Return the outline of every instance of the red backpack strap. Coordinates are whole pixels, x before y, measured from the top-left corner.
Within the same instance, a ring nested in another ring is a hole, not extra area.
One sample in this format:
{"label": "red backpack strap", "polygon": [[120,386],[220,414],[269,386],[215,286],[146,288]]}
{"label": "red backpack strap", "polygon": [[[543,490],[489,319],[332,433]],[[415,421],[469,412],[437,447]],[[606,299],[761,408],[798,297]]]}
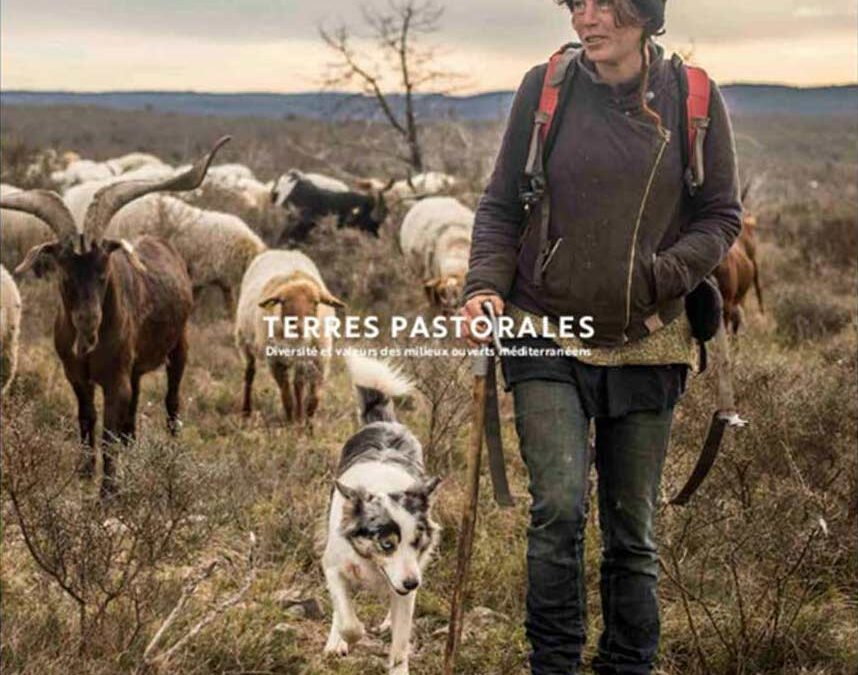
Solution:
{"label": "red backpack strap", "polygon": [[546,140],[558,103],[560,89],[576,51],[570,45],[566,45],[550,57],[543,79],[543,84],[538,105],[534,115],[534,124],[530,142],[528,157],[525,169],[525,176],[542,175],[542,155]]}
{"label": "red backpack strap", "polygon": [[686,96],[685,107],[687,138],[687,151],[688,165],[686,169],[686,179],[689,189],[692,194],[703,184],[705,178],[703,156],[703,146],[707,129],[709,124],[710,81],[707,72],[699,67],[684,65],[686,84]]}

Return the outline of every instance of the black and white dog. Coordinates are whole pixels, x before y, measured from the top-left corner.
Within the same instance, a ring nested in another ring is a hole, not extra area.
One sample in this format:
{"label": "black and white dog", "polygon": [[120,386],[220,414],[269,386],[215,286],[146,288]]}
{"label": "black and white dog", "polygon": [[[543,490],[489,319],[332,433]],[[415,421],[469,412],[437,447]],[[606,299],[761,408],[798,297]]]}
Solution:
{"label": "black and white dog", "polygon": [[360,420],[365,425],[346,442],[342,450],[327,520],[327,538],[322,563],[333,606],[333,621],[324,652],[343,656],[364,635],[364,628],[353,607],[352,592],[356,587],[367,587],[390,597],[390,611],[382,627],[391,626],[390,674],[407,675],[409,648],[416,591],[422,582],[423,572],[439,539],[440,528],[430,517],[430,498],[440,479],[425,476],[421,444],[406,427],[396,421],[391,397],[407,394],[412,387],[408,381],[385,363],[361,356],[348,356],[347,363],[358,396]]}

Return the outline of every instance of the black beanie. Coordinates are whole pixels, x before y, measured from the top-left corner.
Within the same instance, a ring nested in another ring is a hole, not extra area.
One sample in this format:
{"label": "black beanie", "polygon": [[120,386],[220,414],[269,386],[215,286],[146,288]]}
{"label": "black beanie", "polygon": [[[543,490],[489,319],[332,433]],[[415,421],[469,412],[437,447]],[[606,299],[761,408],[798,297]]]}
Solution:
{"label": "black beanie", "polygon": [[645,32],[650,35],[658,33],[663,27],[666,0],[631,0],[634,6],[646,21]]}

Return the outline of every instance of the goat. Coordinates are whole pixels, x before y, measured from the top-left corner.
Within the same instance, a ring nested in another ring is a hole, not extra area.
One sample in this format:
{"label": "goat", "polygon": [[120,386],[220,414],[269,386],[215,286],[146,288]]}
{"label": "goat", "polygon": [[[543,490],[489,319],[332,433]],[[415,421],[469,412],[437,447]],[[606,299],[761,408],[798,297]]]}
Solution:
{"label": "goat", "polygon": [[15,374],[17,365],[21,314],[22,310],[21,299],[17,286],[6,268],[0,265],[0,394],[5,394]]}
{"label": "goat", "polygon": [[336,215],[338,227],[349,226],[365,231],[377,237],[379,228],[386,218],[388,211],[384,197],[384,190],[373,190],[368,194],[351,191],[333,190],[319,187],[299,172],[293,170],[277,181],[271,195],[273,204],[294,209],[298,215],[298,223],[281,238],[297,242],[304,241],[319,218],[328,215]]}
{"label": "goat", "polygon": [[[254,259],[242,280],[235,325],[236,345],[246,363],[244,385],[243,414],[248,417],[252,411],[252,388],[255,375],[257,358],[266,359],[279,388],[287,423],[306,421],[309,426],[319,403],[321,388],[327,376],[331,356],[332,338],[324,329],[325,318],[334,317],[334,308],[345,306],[326,287],[316,266],[310,258],[298,251],[273,250],[261,254]],[[299,338],[283,338],[284,321],[288,317],[296,317]],[[322,326],[316,337],[303,326],[307,318],[317,319]],[[287,355],[285,350],[297,347],[314,347],[315,354]],[[273,337],[268,335],[269,327],[265,317],[276,317]],[[294,394],[289,382],[290,370],[294,371]],[[305,384],[309,389],[306,403],[303,397]]]}
{"label": "goat", "polygon": [[104,424],[102,439],[103,470],[100,492],[103,499],[115,494],[114,442],[129,443],[136,435],[136,414],[141,376],[166,363],[168,385],[166,399],[168,427],[173,434],[179,432],[179,389],[188,352],[186,325],[193,305],[192,286],[183,260],[170,244],[146,235],[131,243],[104,236],[111,219],[123,206],[153,191],[193,189],[201,182],[216,151],[230,138],[226,136],[188,172],[163,181],[128,181],[105,186],[97,192],[86,213],[82,229],[78,231],[71,213],[57,193],[39,189],[0,198],[0,206],[39,216],[56,232],[56,240],[33,247],[15,272],[23,273],[40,258],[50,258],[59,270],[58,285],[60,300],[54,327],[54,344],[77,399],[80,434],[86,449],[80,472],[83,477],[92,477],[95,467],[95,385],[101,386],[104,396]]}
{"label": "goat", "polygon": [[440,308],[443,313],[452,313],[457,307],[468,265],[474,213],[452,197],[428,197],[414,205],[405,216],[399,234],[400,247],[405,255],[415,260],[424,277],[424,289],[430,304]]}
{"label": "goat", "polygon": [[743,304],[748,291],[753,284],[761,314],[764,309],[757,262],[757,243],[754,231],[756,221],[753,216],[745,215],[743,219],[740,234],[714,272],[723,300],[723,315],[725,328],[731,328],[733,335],[737,334],[743,320]]}

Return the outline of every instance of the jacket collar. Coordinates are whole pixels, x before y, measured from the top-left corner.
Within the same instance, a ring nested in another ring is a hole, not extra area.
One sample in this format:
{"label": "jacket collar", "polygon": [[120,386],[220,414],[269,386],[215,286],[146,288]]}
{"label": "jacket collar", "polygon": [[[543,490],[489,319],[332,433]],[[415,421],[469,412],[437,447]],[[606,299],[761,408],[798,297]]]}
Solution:
{"label": "jacket collar", "polygon": [[[584,50],[582,48],[577,57],[578,67],[591,82],[606,90],[607,94],[616,102],[624,108],[638,102],[638,89],[640,85],[640,74],[631,80],[616,86],[609,85],[599,76],[593,63],[586,58]],[[650,91],[657,91],[660,87],[663,73],[664,55],[664,48],[653,41],[649,39],[647,46],[650,56],[650,66],[648,87]]]}

